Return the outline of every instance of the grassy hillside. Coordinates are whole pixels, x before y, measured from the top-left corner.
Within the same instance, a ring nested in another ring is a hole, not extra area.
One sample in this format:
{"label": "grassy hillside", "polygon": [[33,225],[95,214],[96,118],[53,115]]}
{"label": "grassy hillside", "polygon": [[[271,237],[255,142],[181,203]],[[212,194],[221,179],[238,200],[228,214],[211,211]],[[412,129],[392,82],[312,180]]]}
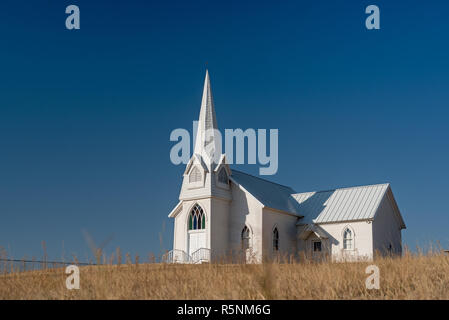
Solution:
{"label": "grassy hillside", "polygon": [[[92,266],[80,267],[80,290],[67,290],[65,284],[67,276],[62,269],[22,272],[0,275],[0,299],[449,299],[449,256],[442,254],[414,255],[408,254],[401,258],[382,258],[370,263],[363,262],[355,263],[300,263],[288,264],[268,263],[260,265],[227,265],[213,264],[191,265],[139,264]],[[380,290],[366,290],[365,285],[365,268],[372,263],[380,268]]]}

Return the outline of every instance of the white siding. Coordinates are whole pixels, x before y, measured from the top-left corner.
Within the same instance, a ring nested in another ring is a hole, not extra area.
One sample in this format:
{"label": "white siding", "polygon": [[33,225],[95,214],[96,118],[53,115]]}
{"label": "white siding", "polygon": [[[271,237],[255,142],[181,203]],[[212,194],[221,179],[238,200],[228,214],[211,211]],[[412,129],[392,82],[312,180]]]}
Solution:
{"label": "white siding", "polygon": [[263,211],[263,242],[262,244],[264,257],[271,258],[273,257],[272,232],[275,226],[277,226],[279,233],[279,254],[285,257],[296,254],[296,228],[295,224],[299,217],[289,215],[265,208]]}
{"label": "white siding", "polygon": [[[329,238],[324,241],[325,247],[329,249],[334,260],[350,259],[348,260],[357,259],[372,259],[373,255],[373,242],[372,223],[369,221],[357,221],[353,222],[334,223],[324,224],[319,224],[318,227],[323,229]],[[353,232],[353,246],[354,250],[344,250],[343,245],[343,233],[346,227],[350,227]],[[305,252],[311,248],[311,241],[317,237],[312,236],[305,240],[298,239],[298,250]],[[298,226],[298,230],[302,229]]]}
{"label": "white siding", "polygon": [[391,243],[391,253],[394,254],[401,255],[402,251],[401,228],[401,222],[397,214],[393,208],[389,193],[387,193],[380,205],[375,217],[373,224],[373,245],[374,253],[378,252],[380,254],[387,254],[390,252],[389,247]]}
{"label": "white siding", "polygon": [[211,203],[212,211],[211,209],[210,228],[210,239],[211,259],[214,261],[225,259],[228,256],[229,230],[230,202],[220,199],[212,198]]}
{"label": "white siding", "polygon": [[251,245],[256,259],[261,261],[262,257],[262,204],[250,194],[242,188],[234,183],[233,182],[231,187],[233,200],[230,207],[229,232],[229,248],[233,253],[240,252],[242,246],[241,239],[241,234],[245,225],[249,227],[251,231]]}

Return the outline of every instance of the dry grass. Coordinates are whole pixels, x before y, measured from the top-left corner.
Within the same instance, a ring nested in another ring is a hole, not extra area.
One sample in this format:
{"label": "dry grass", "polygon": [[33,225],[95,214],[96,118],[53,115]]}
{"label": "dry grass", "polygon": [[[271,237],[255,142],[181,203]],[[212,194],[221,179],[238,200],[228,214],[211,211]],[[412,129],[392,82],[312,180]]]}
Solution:
{"label": "dry grass", "polygon": [[[66,276],[63,269],[23,272],[0,275],[0,299],[449,299],[449,256],[444,254],[413,255],[408,254],[401,258],[380,258],[373,262],[343,263],[297,263],[289,264],[267,263],[259,265],[211,264],[193,265],[137,264],[94,266],[80,267],[80,280],[81,288],[77,290],[67,290],[65,286]],[[376,264],[380,269],[380,290],[366,290],[365,285],[365,268],[370,264]]]}

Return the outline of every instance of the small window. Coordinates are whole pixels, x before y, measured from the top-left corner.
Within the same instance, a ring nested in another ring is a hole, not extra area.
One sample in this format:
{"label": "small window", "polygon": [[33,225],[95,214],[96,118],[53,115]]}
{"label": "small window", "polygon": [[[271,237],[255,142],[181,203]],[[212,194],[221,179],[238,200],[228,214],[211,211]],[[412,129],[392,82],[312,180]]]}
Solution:
{"label": "small window", "polygon": [[322,250],[322,242],[320,241],[314,241],[313,244],[313,251],[316,252],[321,252]]}
{"label": "small window", "polygon": [[277,228],[278,227],[274,228],[273,233],[273,251],[278,251],[279,249],[279,233]]}
{"label": "small window", "polygon": [[205,229],[205,215],[202,208],[197,204],[195,204],[195,205],[191,211],[189,216],[188,225],[189,230],[196,230]]}
{"label": "small window", "polygon": [[196,167],[194,167],[191,172],[189,176],[189,181],[190,183],[199,182],[201,181],[202,177],[200,170]]}
{"label": "small window", "polygon": [[343,243],[343,248],[346,250],[352,250],[353,248],[353,235],[352,231],[348,228],[346,228],[345,232],[344,230]]}
{"label": "small window", "polygon": [[228,176],[226,172],[225,168],[221,168],[221,170],[219,172],[218,177],[218,181],[224,184],[228,184]]}
{"label": "small window", "polygon": [[245,250],[250,248],[250,231],[248,227],[246,226],[245,226],[242,231],[241,237],[242,239],[242,249]]}

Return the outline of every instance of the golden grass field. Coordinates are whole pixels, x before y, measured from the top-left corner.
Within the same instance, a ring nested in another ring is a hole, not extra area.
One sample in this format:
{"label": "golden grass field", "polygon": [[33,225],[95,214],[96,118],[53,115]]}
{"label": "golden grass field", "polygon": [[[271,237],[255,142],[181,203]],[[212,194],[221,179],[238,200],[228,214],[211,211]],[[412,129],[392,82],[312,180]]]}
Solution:
{"label": "golden grass field", "polygon": [[[449,299],[449,255],[442,253],[431,253],[426,255],[418,254],[406,254],[400,258],[379,258],[372,262],[333,263],[325,262],[245,264],[208,264],[196,265],[150,264],[133,264],[92,266],[80,267],[80,290],[68,290],[65,284],[67,276],[63,268],[38,271],[16,272],[0,275],[0,299]],[[380,270],[380,289],[366,290],[365,285],[366,277],[365,268],[371,264],[377,265]]]}

